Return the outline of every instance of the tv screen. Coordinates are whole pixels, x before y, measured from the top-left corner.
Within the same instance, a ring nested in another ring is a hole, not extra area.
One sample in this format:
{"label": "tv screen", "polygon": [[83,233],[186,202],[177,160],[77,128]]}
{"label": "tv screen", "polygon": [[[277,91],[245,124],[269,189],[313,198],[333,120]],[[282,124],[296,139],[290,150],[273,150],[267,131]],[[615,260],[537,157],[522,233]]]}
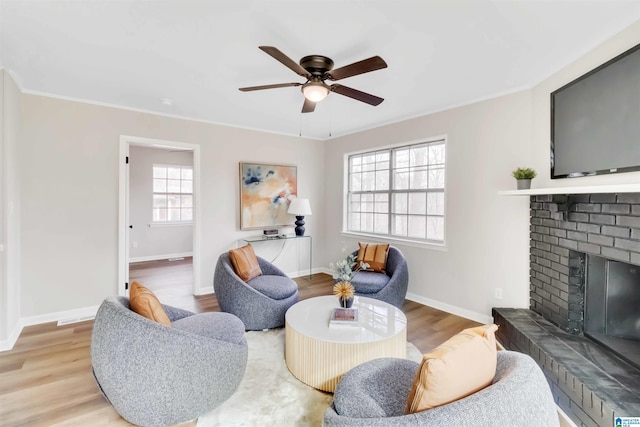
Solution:
{"label": "tv screen", "polygon": [[597,68],[551,93],[551,178],[573,177],[640,170],[640,44]]}

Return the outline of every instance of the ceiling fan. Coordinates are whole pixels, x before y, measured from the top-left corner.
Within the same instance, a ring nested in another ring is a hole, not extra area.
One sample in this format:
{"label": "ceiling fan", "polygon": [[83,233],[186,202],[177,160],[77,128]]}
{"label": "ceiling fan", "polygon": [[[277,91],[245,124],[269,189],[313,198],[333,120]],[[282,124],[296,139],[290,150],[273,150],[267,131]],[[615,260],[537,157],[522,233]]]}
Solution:
{"label": "ceiling fan", "polygon": [[302,86],[301,90],[305,97],[302,113],[314,112],[316,103],[322,101],[331,91],[374,106],[378,105],[385,99],[339,84],[326,85],[325,80],[335,81],[361,74],[385,68],[387,64],[381,57],[376,56],[335,69],[333,60],[325,56],[319,55],[311,55],[303,57],[298,64],[274,46],[259,46],[260,49],[299,75],[307,79],[305,83],[294,82],[238,88],[242,92],[296,86]]}

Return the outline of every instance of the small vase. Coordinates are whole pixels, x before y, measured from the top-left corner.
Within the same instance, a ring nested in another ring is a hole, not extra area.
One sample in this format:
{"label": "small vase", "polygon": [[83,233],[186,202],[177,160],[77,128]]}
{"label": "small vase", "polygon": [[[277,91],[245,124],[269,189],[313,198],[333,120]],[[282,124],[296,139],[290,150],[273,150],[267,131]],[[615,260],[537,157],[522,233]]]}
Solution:
{"label": "small vase", "polygon": [[355,298],[339,298],[340,306],[343,308],[349,308],[352,306],[354,299]]}
{"label": "small vase", "polygon": [[520,190],[525,190],[530,189],[531,183],[531,179],[517,179],[517,189]]}

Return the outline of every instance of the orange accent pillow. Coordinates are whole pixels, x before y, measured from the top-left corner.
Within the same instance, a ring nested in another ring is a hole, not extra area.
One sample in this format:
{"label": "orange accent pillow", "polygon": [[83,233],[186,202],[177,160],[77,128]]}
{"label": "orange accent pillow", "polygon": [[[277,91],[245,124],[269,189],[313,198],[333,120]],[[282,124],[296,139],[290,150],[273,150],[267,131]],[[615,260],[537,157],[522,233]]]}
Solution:
{"label": "orange accent pillow", "polygon": [[413,413],[431,409],[458,400],[474,393],[492,384],[496,372],[497,354],[495,335],[498,325],[490,324],[473,328],[465,329],[429,353],[424,355],[408,398],[406,413]]}
{"label": "orange accent pillow", "polygon": [[169,327],[171,326],[171,322],[158,299],[154,293],[145,287],[134,281],[131,285],[130,292],[130,308],[135,312],[140,315]]}
{"label": "orange accent pillow", "polygon": [[362,262],[369,264],[369,268],[365,271],[372,271],[381,273],[385,273],[387,257],[390,244],[385,244],[365,243],[359,242],[359,249],[357,257],[357,267]]}
{"label": "orange accent pillow", "polygon": [[261,275],[262,273],[255,253],[251,245],[248,244],[240,248],[234,249],[229,251],[229,257],[236,273],[243,281],[247,282],[252,279]]}

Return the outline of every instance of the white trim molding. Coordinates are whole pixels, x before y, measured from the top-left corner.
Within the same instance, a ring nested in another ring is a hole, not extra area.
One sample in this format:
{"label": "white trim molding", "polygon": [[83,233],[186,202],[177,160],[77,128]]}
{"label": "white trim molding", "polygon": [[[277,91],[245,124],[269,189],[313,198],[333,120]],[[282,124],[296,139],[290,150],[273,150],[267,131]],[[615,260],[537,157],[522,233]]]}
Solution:
{"label": "white trim molding", "polygon": [[0,340],[0,352],[11,350],[14,346],[21,333],[24,326],[20,320],[19,320],[16,325],[11,332],[6,340]]}
{"label": "white trim molding", "polygon": [[57,322],[60,324],[64,324],[73,323],[79,321],[90,320],[94,318],[100,305],[86,307],[56,312],[22,318],[21,319],[21,323],[23,327],[28,326],[52,322]]}
{"label": "white trim molding", "polygon": [[389,237],[371,234],[346,231],[341,231],[341,237],[362,241],[365,237],[369,242],[389,243],[391,242],[396,245],[400,246],[400,245],[433,250],[443,252],[448,252],[448,247],[444,244],[440,244],[402,239],[397,237],[387,236]]}
{"label": "white trim molding", "polygon": [[8,339],[0,341],[0,352],[11,350],[17,341],[24,327],[29,326],[53,322],[57,322],[59,326],[62,325],[94,319],[99,307],[100,306],[96,305],[87,307],[56,312],[20,318],[16,326],[11,333]]}
{"label": "white trim molding", "polygon": [[452,305],[435,300],[423,297],[408,291],[406,299],[414,301],[430,307],[434,308],[465,318],[484,324],[494,323],[492,316],[476,312]]}
{"label": "white trim molding", "polygon": [[157,255],[153,255],[141,257],[129,258],[129,263],[140,262],[150,261],[163,260],[172,260],[176,258],[180,258],[191,257],[193,256],[193,252],[188,252],[184,253],[164,254]]}
{"label": "white trim molding", "polygon": [[[285,274],[291,278],[298,278],[298,277],[306,279],[308,278],[310,273],[309,269],[302,269],[302,270],[290,272],[286,272]],[[329,270],[325,268],[312,268],[311,270],[311,274],[324,273],[331,275],[332,274],[328,272]]]}

